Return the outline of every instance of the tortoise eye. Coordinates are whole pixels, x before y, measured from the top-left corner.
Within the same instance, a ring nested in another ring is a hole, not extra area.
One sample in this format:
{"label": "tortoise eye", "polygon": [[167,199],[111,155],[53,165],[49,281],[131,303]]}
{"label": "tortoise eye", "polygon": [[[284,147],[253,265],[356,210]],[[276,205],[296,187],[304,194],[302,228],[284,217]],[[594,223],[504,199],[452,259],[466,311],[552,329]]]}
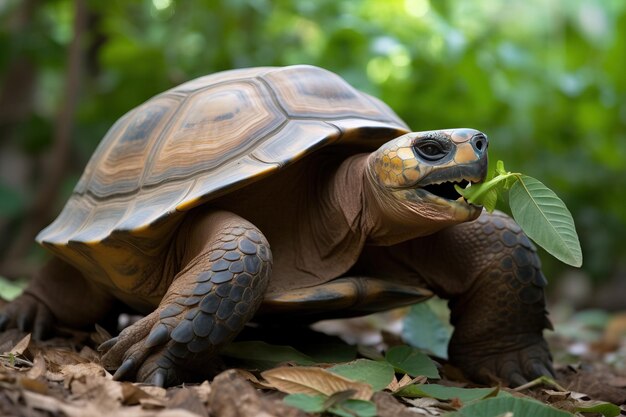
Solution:
{"label": "tortoise eye", "polygon": [[447,155],[448,151],[438,142],[433,140],[426,140],[428,141],[423,141],[415,145],[415,149],[419,156],[426,160],[431,161],[435,161],[439,160],[443,158]]}

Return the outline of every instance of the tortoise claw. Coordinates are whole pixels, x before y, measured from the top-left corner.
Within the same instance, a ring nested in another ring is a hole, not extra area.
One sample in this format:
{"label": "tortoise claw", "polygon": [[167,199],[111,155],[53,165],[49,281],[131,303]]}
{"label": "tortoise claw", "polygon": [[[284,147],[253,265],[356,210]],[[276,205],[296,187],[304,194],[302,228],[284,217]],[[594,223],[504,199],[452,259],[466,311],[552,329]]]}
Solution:
{"label": "tortoise claw", "polygon": [[151,381],[152,385],[160,387],[164,387],[167,378],[167,374],[165,370],[163,369],[158,369],[153,376]]}
{"label": "tortoise claw", "polygon": [[100,352],[106,352],[112,348],[118,341],[118,337],[116,336],[104,342],[98,346],[97,351]]}
{"label": "tortoise claw", "polygon": [[136,369],[137,363],[133,357],[126,359],[116,371],[113,376],[113,380],[119,381],[130,374]]}
{"label": "tortoise claw", "polygon": [[529,382],[519,373],[516,372],[508,376],[509,386],[514,387],[521,386]]}
{"label": "tortoise claw", "polygon": [[168,342],[170,337],[170,332],[167,326],[161,323],[156,326],[150,333],[146,339],[144,343],[144,347],[148,349],[153,347],[162,345]]}
{"label": "tortoise claw", "polygon": [[529,367],[529,374],[533,379],[538,378],[543,376],[547,376],[553,379],[555,375],[551,367],[546,367],[543,363],[537,362],[533,362]]}
{"label": "tortoise claw", "polygon": [[[551,364],[552,360],[547,344],[540,334],[521,336],[517,341],[525,341],[517,346],[511,345],[511,341],[507,341],[508,345],[498,341],[490,341],[490,353],[484,354],[488,349],[484,342],[477,344],[463,346],[464,351],[459,355],[459,345],[452,345],[452,351],[456,353],[450,359],[465,372],[467,376],[479,382],[491,385],[495,382],[502,382],[507,383],[512,387],[523,385],[541,376],[554,377]],[[493,346],[500,346],[499,350]]]}

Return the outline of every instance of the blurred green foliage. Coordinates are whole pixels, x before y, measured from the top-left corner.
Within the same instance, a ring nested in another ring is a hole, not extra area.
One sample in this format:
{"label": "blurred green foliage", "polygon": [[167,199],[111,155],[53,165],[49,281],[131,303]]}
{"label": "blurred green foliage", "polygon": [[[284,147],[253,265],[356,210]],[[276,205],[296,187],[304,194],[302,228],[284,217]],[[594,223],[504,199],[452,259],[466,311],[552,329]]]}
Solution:
{"label": "blurred green foliage", "polygon": [[[87,160],[108,127],[122,114],[163,90],[200,75],[237,67],[307,63],[322,66],[340,74],[355,86],[383,99],[416,131],[460,126],[478,128],[491,136],[491,160],[504,159],[510,169],[532,175],[556,191],[574,213],[585,256],[585,269],[593,276],[604,277],[615,272],[626,257],[626,205],[621,195],[626,189],[626,3],[622,0],[487,0],[465,1],[441,0],[208,0],[191,2],[171,0],[87,1],[89,26],[82,42],[84,71],[80,81],[80,96],[72,134],[72,159],[63,187],[51,213],[59,211]],[[31,102],[25,113],[11,118],[3,109],[0,113],[0,219],[0,251],[9,247],[12,232],[24,221],[23,208],[32,200],[41,176],[37,161],[50,149],[53,129],[62,100],[67,50],[73,36],[74,1],[68,0],[7,0],[0,3],[0,84],[6,93],[9,70],[20,60],[27,60],[33,69]],[[27,25],[16,24],[26,7],[31,7]],[[10,108],[18,110],[23,103],[10,103]],[[555,273],[560,266],[550,264],[547,268]]]}

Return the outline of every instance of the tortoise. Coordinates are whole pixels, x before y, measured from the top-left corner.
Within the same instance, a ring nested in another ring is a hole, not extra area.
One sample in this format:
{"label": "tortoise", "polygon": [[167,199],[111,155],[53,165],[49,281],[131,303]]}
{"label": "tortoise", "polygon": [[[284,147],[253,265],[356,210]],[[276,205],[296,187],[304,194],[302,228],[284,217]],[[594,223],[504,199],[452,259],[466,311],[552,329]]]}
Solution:
{"label": "tortoise", "polygon": [[5,307],[0,317],[0,329],[15,327],[33,332],[38,339],[50,336],[56,324],[79,328],[105,320],[120,302],[145,316],[102,345],[103,363],[114,372],[114,379],[133,379],[164,386],[206,376],[213,357],[252,320],[281,322],[286,327],[325,318],[362,315],[423,301],[435,294],[450,301],[451,321],[455,328],[449,347],[450,361],[479,383],[499,380],[516,386],[541,375],[553,375],[550,354],[541,332],[550,325],[546,315],[544,296],[545,280],[535,248],[513,220],[501,212],[489,213],[465,200],[454,190],[486,179],[488,136],[471,128],[413,132],[385,103],[355,89],[339,76],[321,68],[302,65],[231,70],[201,77],[159,94],[120,118],[103,138],[59,217],[36,237],[54,256],[35,276],[23,294]]}

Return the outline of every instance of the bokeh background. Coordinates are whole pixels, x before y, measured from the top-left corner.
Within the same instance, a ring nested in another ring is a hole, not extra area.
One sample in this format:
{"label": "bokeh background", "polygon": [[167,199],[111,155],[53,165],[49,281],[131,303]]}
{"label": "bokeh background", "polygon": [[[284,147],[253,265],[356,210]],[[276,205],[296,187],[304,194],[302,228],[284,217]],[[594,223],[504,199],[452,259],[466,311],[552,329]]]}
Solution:
{"label": "bokeh background", "polygon": [[[581,287],[626,284],[626,81],[626,3],[622,0],[382,0],[206,0],[202,1],[160,0],[0,0],[0,275],[9,278],[26,277],[46,259],[42,250],[32,243],[33,235],[57,215],[102,136],[118,117],[159,92],[200,75],[233,68],[265,65],[314,64],[339,73],[355,86],[386,101],[414,130],[472,126],[489,134],[491,162],[502,158],[509,170],[526,173],[543,181],[567,203],[577,224],[585,258],[583,269],[575,271],[543,255],[548,278],[557,282],[565,277],[585,285]],[[610,291],[626,306],[620,292]]]}

